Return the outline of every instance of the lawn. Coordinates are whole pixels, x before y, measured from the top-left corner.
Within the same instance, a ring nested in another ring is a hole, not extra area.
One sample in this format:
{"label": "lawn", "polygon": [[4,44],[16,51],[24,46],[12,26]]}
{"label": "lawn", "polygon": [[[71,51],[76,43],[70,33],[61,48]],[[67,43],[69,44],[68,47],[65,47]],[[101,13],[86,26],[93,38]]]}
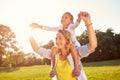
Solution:
{"label": "lawn", "polygon": [[[83,64],[84,68],[84,70],[88,78],[88,80],[120,80],[120,60],[112,60],[110,61],[94,62],[89,63],[85,63]],[[5,68],[0,67],[0,80],[51,80],[50,76],[49,78],[50,66],[48,65],[34,65],[36,66],[25,67],[21,67],[17,68],[14,70],[10,69],[12,70],[3,69]]]}
{"label": "lawn", "polygon": [[83,64],[84,68],[84,70],[88,78],[88,80],[120,80],[120,60],[112,60],[110,61],[105,61],[99,62],[85,63]]}

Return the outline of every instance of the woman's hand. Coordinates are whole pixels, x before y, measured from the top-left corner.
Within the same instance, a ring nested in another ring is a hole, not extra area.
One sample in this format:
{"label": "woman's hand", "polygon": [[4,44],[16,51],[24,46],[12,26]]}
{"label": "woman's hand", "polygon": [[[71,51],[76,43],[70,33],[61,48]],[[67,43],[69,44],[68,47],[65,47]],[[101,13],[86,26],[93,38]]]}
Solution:
{"label": "woman's hand", "polygon": [[92,24],[89,13],[87,12],[80,12],[80,14],[78,14],[82,17],[80,18],[84,20],[82,21],[84,21],[86,26],[90,25],[91,24]]}

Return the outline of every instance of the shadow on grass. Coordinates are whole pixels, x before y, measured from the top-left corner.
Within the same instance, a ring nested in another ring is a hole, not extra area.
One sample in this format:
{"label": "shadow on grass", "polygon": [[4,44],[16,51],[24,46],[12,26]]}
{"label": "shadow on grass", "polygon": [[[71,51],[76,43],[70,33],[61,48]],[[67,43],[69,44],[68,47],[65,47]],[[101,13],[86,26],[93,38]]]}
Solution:
{"label": "shadow on grass", "polygon": [[120,59],[116,60],[103,61],[95,62],[83,63],[84,68],[85,66],[88,67],[92,67],[96,66],[94,67],[107,66],[120,66]]}
{"label": "shadow on grass", "polygon": [[18,68],[20,67],[0,67],[0,72],[12,72],[20,69]]}

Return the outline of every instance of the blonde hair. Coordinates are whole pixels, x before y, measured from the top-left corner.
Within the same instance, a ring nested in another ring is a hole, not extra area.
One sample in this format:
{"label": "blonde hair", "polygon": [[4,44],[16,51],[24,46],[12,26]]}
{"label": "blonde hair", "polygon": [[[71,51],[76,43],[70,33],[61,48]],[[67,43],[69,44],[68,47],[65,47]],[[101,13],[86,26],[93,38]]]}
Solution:
{"label": "blonde hair", "polygon": [[63,34],[63,35],[66,40],[66,46],[65,46],[67,51],[69,52],[70,50],[70,46],[72,43],[71,33],[69,31],[62,29],[63,30],[59,30],[58,32]]}

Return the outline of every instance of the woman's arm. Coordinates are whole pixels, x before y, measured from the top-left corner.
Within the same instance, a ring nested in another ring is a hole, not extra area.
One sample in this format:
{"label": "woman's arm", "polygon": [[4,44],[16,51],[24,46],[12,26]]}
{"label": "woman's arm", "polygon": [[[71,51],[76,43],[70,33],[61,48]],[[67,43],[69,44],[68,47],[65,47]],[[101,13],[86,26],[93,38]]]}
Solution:
{"label": "woman's arm", "polygon": [[35,52],[38,52],[39,46],[33,37],[34,36],[30,36],[30,38],[29,39],[32,47]]}
{"label": "woman's arm", "polygon": [[30,43],[34,51],[40,55],[41,56],[45,58],[47,58],[51,59],[51,49],[46,49],[39,46],[35,40],[33,36],[30,36],[29,41],[30,39]]}
{"label": "woman's arm", "polygon": [[88,36],[89,41],[88,46],[89,51],[90,49],[90,52],[94,51],[97,46],[97,39],[94,31],[92,25],[92,23],[89,24],[85,26],[87,26]]}
{"label": "woman's arm", "polygon": [[80,13],[81,17],[85,23],[86,29],[87,27],[88,35],[89,43],[88,44],[88,48],[90,51],[90,52],[94,51],[94,50],[97,46],[97,39],[94,31],[93,28],[92,24],[89,13],[87,12],[82,12]]}

